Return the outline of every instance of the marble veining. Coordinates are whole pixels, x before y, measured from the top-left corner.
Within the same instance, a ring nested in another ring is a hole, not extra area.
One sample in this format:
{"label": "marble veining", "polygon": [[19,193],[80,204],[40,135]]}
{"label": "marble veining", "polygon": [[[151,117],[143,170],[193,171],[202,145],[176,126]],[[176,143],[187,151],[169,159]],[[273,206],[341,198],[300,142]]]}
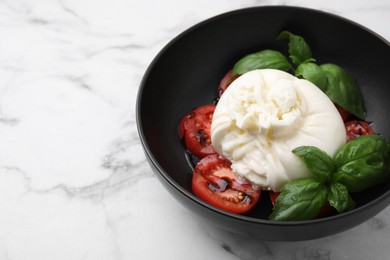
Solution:
{"label": "marble veining", "polygon": [[333,13],[362,24],[388,40],[390,36],[389,23],[390,5],[387,0],[362,1],[276,0],[161,1],[105,0],[94,1],[56,0],[17,1],[3,0],[0,4],[0,182],[0,260],[39,259],[238,259],[246,260],[263,259],[388,259],[390,232],[390,207],[362,225],[337,235],[316,240],[290,243],[253,241],[248,238],[235,236],[204,224],[174,200],[165,190],[149,168],[142,150],[136,127],[135,108],[138,86],[147,67],[160,50],[177,35],[194,24],[218,14],[245,7],[268,5],[287,5],[308,7]]}

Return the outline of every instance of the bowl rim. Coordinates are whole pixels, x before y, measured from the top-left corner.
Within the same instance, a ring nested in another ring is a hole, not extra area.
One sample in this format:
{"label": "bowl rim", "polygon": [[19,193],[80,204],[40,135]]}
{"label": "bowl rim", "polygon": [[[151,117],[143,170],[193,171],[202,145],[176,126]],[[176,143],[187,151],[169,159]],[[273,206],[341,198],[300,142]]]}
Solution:
{"label": "bowl rim", "polygon": [[157,54],[152,60],[145,72],[140,83],[136,99],[136,124],[141,143],[149,163],[153,164],[158,173],[168,184],[172,186],[184,196],[200,206],[205,208],[225,217],[231,218],[238,221],[242,221],[248,223],[271,226],[286,227],[292,227],[303,226],[328,222],[345,218],[347,218],[351,215],[355,215],[374,207],[388,200],[387,204],[390,204],[390,189],[378,197],[371,201],[350,211],[319,219],[296,221],[275,221],[231,213],[220,209],[211,205],[199,198],[194,194],[183,187],[174,180],[163,168],[152,153],[145,136],[141,121],[141,111],[142,95],[148,78],[156,64],[169,48],[188,34],[209,23],[234,15],[241,13],[257,11],[278,10],[284,11],[295,10],[320,14],[321,15],[329,16],[359,28],[370,34],[390,47],[390,43],[380,35],[372,30],[356,22],[342,16],[318,9],[298,6],[284,5],[267,5],[263,6],[256,6],[237,9],[212,16],[189,27],[170,40]]}

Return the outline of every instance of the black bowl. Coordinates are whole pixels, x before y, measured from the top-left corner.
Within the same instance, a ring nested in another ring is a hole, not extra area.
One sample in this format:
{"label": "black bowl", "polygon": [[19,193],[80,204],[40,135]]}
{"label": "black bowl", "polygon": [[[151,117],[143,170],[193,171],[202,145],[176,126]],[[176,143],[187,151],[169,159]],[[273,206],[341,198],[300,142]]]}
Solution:
{"label": "black bowl", "polygon": [[284,29],[304,37],[309,44],[318,63],[332,62],[342,66],[354,76],[363,91],[368,121],[374,122],[374,129],[390,141],[390,50],[388,42],[371,31],[358,24],[338,16],[320,11],[303,8],[283,6],[271,6],[244,9],[230,12],[211,18],[192,27],[173,39],[157,56],[146,71],[139,90],[137,102],[137,121],[140,138],[150,165],[164,186],[179,202],[211,224],[233,232],[266,240],[305,240],[323,237],[349,229],[372,217],[390,204],[390,182],[353,196],[358,207],[350,212],[321,219],[307,221],[277,222],[266,220],[272,209],[266,194],[254,210],[246,215],[238,215],[229,213],[209,205],[194,195],[191,190],[192,169],[184,148],[178,136],[177,126],[183,115],[195,107],[212,102],[217,95],[216,89],[220,80],[239,58],[247,54],[269,48],[285,52],[287,43],[276,40],[277,35]]}

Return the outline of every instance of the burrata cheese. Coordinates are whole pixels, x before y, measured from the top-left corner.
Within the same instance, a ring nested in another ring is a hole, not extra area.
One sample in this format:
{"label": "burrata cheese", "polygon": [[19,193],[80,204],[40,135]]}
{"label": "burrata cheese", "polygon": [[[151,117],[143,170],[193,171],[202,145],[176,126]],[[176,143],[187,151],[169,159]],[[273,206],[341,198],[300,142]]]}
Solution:
{"label": "burrata cheese", "polygon": [[309,81],[297,78],[286,72],[270,69],[252,71],[242,75],[234,81],[230,85],[220,98],[213,116],[211,128],[211,140],[215,149],[219,154],[232,162],[232,169],[234,173],[265,189],[277,191],[286,183],[294,179],[309,177],[309,172],[301,159],[292,153],[293,149],[300,146],[316,146],[332,156],[346,141],[346,133],[343,120],[332,102],[321,90]]}

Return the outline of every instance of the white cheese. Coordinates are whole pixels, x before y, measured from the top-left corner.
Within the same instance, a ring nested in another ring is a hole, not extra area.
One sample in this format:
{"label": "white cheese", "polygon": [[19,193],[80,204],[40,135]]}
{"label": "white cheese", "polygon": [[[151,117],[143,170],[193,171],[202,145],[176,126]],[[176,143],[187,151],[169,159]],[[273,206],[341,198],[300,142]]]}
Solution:
{"label": "white cheese", "polygon": [[219,154],[232,162],[232,170],[238,175],[265,189],[277,191],[286,183],[294,179],[308,177],[309,173],[302,160],[290,151],[299,146],[315,146],[333,156],[339,147],[345,143],[346,135],[343,121],[333,103],[318,87],[306,80],[299,79],[285,72],[271,69],[251,71],[239,77],[230,85],[221,97],[214,112],[211,129],[211,138],[213,146]]}

